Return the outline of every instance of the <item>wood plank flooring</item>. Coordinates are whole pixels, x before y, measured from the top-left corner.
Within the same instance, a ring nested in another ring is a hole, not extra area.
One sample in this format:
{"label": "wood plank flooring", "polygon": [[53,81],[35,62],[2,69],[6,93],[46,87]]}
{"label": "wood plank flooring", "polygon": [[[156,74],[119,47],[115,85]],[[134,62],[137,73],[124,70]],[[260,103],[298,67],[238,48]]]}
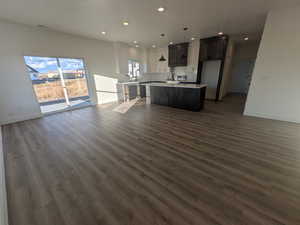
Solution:
{"label": "wood plank flooring", "polygon": [[3,126],[3,136],[8,196],[9,221],[11,225],[193,225],[300,225],[300,125],[289,123],[241,116],[242,104],[243,100],[235,95],[227,98],[221,103],[207,102],[205,111],[194,112],[154,105],[137,104],[124,114],[112,111],[113,106],[103,107],[92,107],[53,115],[39,119]]}

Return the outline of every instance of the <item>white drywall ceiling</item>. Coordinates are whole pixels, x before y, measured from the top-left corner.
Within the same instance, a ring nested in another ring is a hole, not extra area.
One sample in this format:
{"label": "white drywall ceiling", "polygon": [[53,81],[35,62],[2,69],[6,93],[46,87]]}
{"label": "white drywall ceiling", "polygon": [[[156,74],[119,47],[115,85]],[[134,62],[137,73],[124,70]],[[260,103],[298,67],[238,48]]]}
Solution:
{"label": "white drywall ceiling", "polygon": [[[155,44],[158,46],[167,44],[169,41],[178,42],[189,40],[191,36],[200,37],[204,37],[214,35],[220,31],[230,34],[237,34],[258,33],[262,32],[267,12],[271,9],[287,7],[293,6],[299,4],[299,0],[22,0],[0,0],[0,18],[15,22],[31,25],[36,25],[41,24],[46,26],[51,29],[92,38],[103,39],[131,43],[135,40],[139,41],[141,45],[148,46]],[[160,6],[166,7],[165,13],[159,13],[155,10]],[[185,26],[190,27],[189,31],[185,35],[182,29]],[[122,22],[126,20],[131,24],[127,27],[123,27]],[[166,33],[166,38],[160,38],[160,33]],[[108,33],[104,36],[101,34],[102,30]]]}

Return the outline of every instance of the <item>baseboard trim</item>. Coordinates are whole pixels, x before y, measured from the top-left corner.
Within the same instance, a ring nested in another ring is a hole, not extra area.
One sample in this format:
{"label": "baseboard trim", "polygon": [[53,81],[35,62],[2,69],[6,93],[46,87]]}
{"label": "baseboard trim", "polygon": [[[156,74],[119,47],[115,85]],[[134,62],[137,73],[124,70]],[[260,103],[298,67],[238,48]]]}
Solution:
{"label": "baseboard trim", "polygon": [[251,113],[244,111],[243,115],[245,116],[261,118],[266,119],[280,121],[284,122],[297,123],[299,124],[300,122],[300,120],[293,119],[280,117],[279,116],[275,116],[267,114],[257,113]]}
{"label": "baseboard trim", "polygon": [[89,107],[92,107],[96,105],[93,103],[88,104],[83,106],[77,106],[69,108],[64,109],[51,112],[44,113],[43,116],[47,116],[52,115],[59,113],[61,113],[75,110],[82,109]]}
{"label": "baseboard trim", "polygon": [[0,122],[0,126],[3,125],[5,125],[13,123],[20,122],[33,119],[41,118],[44,115],[40,113],[36,114],[35,114],[27,116],[14,119],[11,119],[6,121],[2,121]]}
{"label": "baseboard trim", "polygon": [[7,201],[7,194],[6,189],[5,174],[4,157],[3,153],[2,134],[1,125],[0,127],[0,225],[8,225],[8,220]]}
{"label": "baseboard trim", "polygon": [[103,105],[115,103],[121,102],[117,100],[113,101],[111,101],[103,103],[98,103],[94,105],[101,105],[99,106]]}

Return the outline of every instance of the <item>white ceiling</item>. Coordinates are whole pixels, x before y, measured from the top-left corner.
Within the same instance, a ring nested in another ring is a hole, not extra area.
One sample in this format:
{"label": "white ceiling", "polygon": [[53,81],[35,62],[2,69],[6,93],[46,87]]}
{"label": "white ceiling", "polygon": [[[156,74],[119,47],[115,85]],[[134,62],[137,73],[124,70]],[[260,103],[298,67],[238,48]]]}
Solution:
{"label": "white ceiling", "polygon": [[[192,36],[199,38],[215,35],[220,31],[229,34],[240,34],[261,33],[263,28],[267,12],[271,9],[289,7],[299,4],[299,0],[0,0],[0,18],[16,22],[35,26],[41,24],[47,26],[48,28],[73,34],[94,38],[131,43],[136,40],[143,46],[150,46],[155,43],[158,46],[167,44],[169,41],[178,42],[187,41]],[[156,10],[159,6],[163,6],[167,8],[166,12],[159,14]],[[127,27],[123,27],[122,22],[126,20],[131,24]],[[190,27],[186,33],[182,31],[183,26]],[[160,37],[160,33],[166,33],[165,39]],[[106,31],[107,35],[103,36],[100,31]]]}

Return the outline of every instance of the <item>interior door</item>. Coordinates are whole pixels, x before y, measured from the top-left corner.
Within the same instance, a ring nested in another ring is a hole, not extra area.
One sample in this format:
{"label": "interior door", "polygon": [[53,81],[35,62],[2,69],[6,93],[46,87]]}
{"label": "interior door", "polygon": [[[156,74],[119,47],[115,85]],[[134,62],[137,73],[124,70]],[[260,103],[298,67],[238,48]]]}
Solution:
{"label": "interior door", "polygon": [[253,71],[255,63],[255,60],[251,60],[242,60],[235,63],[233,67],[233,73],[230,91],[236,93],[244,93],[244,94],[248,93],[248,92],[250,85]]}

